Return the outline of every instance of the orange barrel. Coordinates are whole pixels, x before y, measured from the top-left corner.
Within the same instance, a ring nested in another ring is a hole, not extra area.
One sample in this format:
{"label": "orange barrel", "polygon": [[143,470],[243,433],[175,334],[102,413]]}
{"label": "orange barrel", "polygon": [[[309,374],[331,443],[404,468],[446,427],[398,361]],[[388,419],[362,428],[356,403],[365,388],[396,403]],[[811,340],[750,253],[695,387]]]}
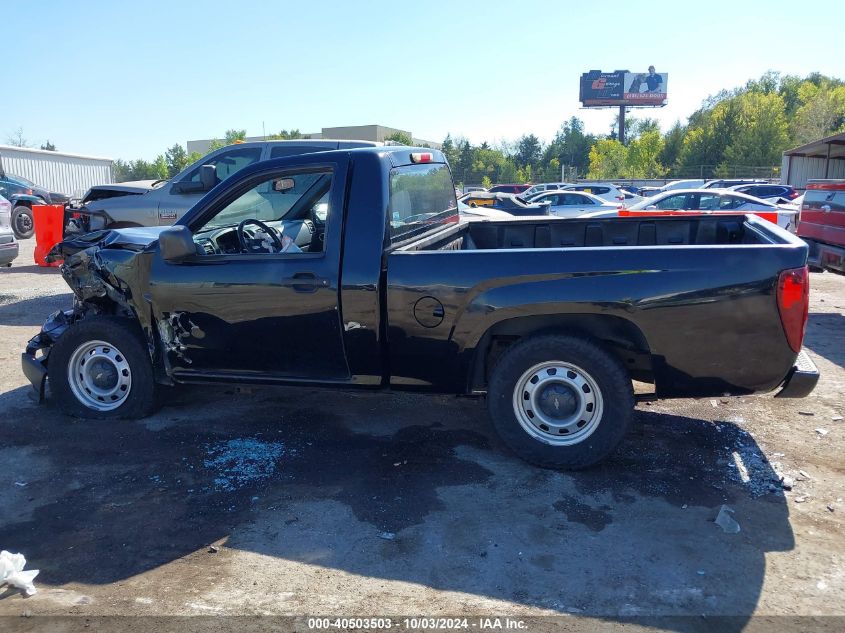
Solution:
{"label": "orange barrel", "polygon": [[64,205],[33,205],[32,208],[34,224],[36,244],[34,251],[34,262],[40,266],[58,266],[61,262],[45,263],[45,257],[56,244],[63,240],[64,218]]}

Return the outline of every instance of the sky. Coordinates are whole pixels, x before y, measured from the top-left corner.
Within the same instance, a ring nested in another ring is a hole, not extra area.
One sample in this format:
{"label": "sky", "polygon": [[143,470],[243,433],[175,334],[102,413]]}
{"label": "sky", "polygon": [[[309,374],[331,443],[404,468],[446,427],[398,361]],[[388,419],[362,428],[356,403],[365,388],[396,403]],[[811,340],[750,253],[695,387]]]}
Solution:
{"label": "sky", "polygon": [[447,134],[493,144],[532,132],[547,143],[572,115],[584,120],[588,132],[607,133],[617,110],[582,110],[578,101],[579,75],[591,69],[645,71],[649,65],[669,74],[667,107],[634,111],[630,116],[655,117],[665,131],[675,120],[685,121],[708,95],[743,84],[769,70],[804,76],[814,71],[845,78],[845,56],[839,35],[824,26],[845,23],[845,2],[823,0],[807,5],[792,1],[672,2],[461,1],[387,2],[312,0],[307,2],[187,0],[129,2],[0,0],[0,13],[9,24],[31,25],[27,45],[3,47],[5,97],[0,102],[0,144],[22,127],[24,139],[36,147],[49,139],[60,151],[113,158],[150,160],[175,143],[222,136],[226,129],[245,129],[250,137],[290,128],[317,133],[322,127],[377,124],[408,130],[416,137],[440,142]]}

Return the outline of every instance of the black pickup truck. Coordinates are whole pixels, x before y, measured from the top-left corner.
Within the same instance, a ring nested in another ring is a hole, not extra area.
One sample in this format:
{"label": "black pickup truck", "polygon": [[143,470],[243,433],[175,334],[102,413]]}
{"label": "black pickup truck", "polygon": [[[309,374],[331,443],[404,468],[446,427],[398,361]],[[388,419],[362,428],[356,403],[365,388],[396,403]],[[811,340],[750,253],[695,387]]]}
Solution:
{"label": "black pickup truck", "polygon": [[526,218],[501,221],[465,221],[459,216],[449,168],[439,151],[386,146],[309,154],[255,163],[215,187],[173,227],[98,231],[62,243],[52,252],[75,296],[73,309],[53,314],[22,355],[23,369],[43,399],[46,380],[59,407],[70,414],[93,418],[133,418],[150,414],[163,387],[177,383],[249,383],[415,390],[485,396],[492,422],[504,441],[520,456],[541,466],[575,468],[593,465],[613,450],[628,429],[635,401],[633,379],[655,385],[648,398],[744,394],[781,388],[779,396],[804,397],[814,388],[819,373],[801,348],[808,308],[807,246],[794,236],[755,216],[700,216],[591,219]]}

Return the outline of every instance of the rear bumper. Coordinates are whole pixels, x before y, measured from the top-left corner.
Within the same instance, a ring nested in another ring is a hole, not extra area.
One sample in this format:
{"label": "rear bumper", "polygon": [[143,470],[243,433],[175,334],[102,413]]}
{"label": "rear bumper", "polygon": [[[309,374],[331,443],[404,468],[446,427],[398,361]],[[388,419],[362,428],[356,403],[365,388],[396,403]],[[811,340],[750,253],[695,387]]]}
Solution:
{"label": "rear bumper", "polygon": [[808,264],[813,267],[830,269],[845,273],[845,248],[831,245],[808,239],[806,241],[809,247]]}
{"label": "rear bumper", "polygon": [[801,350],[781,389],[775,396],[781,398],[801,398],[805,397],[811,393],[819,380],[820,374],[818,369],[805,351]]}

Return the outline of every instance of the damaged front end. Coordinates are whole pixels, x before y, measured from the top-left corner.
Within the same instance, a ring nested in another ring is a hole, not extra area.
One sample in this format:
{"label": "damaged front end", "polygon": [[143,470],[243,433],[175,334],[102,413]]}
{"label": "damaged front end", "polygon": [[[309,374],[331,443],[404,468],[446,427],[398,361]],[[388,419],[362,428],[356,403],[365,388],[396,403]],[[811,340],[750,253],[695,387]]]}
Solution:
{"label": "damaged front end", "polygon": [[[127,317],[139,322],[143,312],[135,301],[134,287],[139,288],[140,280],[145,277],[148,267],[138,260],[145,255],[145,248],[159,236],[156,229],[102,230],[64,241],[54,247],[46,257],[47,262],[62,261],[60,272],[74,295],[72,309],[56,312],[50,315],[39,333],[29,341],[22,355],[22,370],[35,389],[39,401],[44,401],[46,380],[51,349],[59,339],[74,323],[89,316],[99,315]],[[148,337],[152,357],[156,348],[152,337]]]}

